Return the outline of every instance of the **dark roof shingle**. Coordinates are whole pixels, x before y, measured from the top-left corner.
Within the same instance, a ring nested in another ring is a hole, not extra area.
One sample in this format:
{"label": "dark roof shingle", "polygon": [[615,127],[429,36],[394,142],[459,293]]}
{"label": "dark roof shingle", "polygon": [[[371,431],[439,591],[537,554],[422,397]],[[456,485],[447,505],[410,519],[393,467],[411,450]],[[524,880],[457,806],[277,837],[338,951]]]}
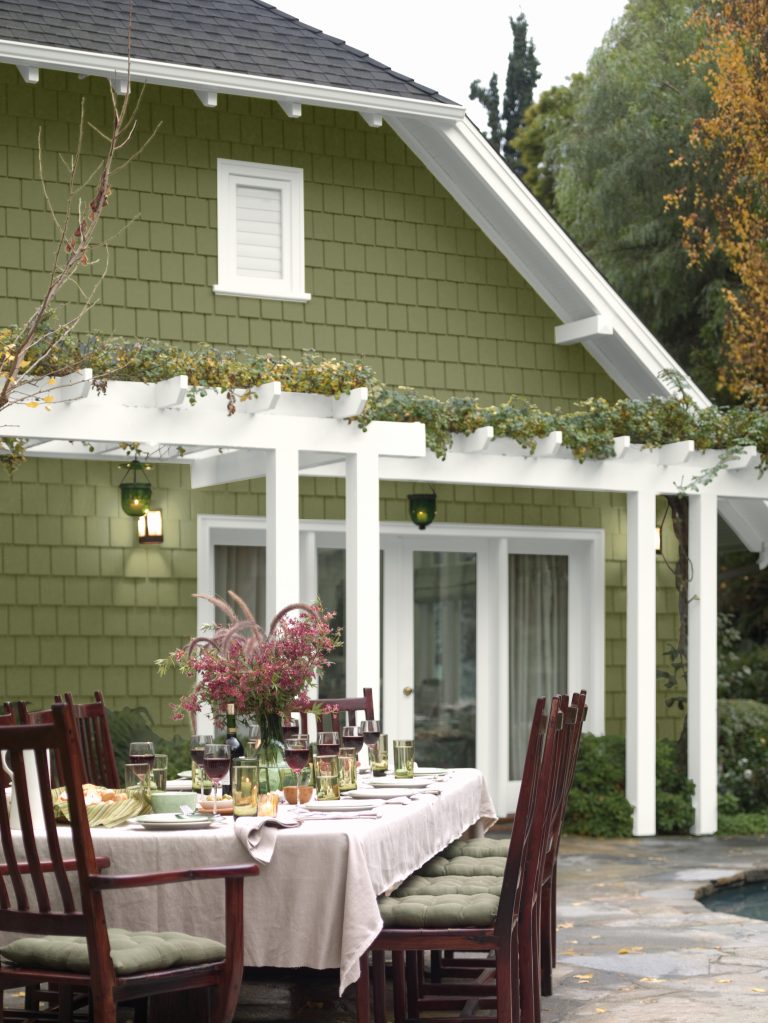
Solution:
{"label": "dark roof shingle", "polygon": [[[236,72],[417,99],[450,102],[433,90],[420,84],[338,40],[259,0],[134,0],[131,33],[131,53],[134,58]],[[0,5],[0,39],[118,55],[127,54],[129,0],[1,0]]]}

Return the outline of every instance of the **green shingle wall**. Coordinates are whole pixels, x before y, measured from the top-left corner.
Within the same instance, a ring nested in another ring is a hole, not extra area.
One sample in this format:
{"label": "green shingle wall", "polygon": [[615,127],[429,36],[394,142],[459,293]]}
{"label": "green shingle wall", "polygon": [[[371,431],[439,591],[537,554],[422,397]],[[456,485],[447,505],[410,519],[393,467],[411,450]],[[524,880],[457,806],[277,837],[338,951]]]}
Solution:
{"label": "green shingle wall", "polygon": [[[110,240],[109,267],[99,303],[82,323],[82,330],[297,354],[308,347],[345,358],[362,357],[389,384],[407,384],[439,395],[473,393],[489,404],[519,393],[547,408],[597,394],[617,398],[618,390],[580,346],[555,347],[552,336],[557,319],[403,144],[388,128],[370,129],[356,114],[305,107],[301,119],[287,119],[275,104],[220,95],[218,109],[204,109],[193,93],[150,87],[143,96],[140,141],[158,129],[142,153],[118,175],[104,230]],[[164,723],[175,680],[157,678],[151,662],[192,634],[197,514],[264,514],[263,485],[255,482],[191,493],[186,468],[157,468],[154,482],[166,525],[166,543],[158,549],[137,548],[131,521],[118,510],[118,467],[85,461],[30,460],[11,481],[0,478],[0,683],[2,695],[46,700],[55,690],[70,689],[82,696],[101,686],[112,701],[140,702]],[[38,130],[42,129],[43,163],[53,204],[60,209],[66,196],[65,171],[56,154],[74,152],[81,99],[86,97],[88,121],[107,124],[108,101],[104,83],[42,70],[40,86],[25,86],[14,68],[2,67],[0,79],[0,324],[22,321],[43,293],[55,234],[36,175]],[[217,296],[216,161],[218,157],[303,167],[305,179],[307,289],[314,297],[306,304]],[[607,531],[607,710],[610,727],[619,728],[623,717],[624,611],[624,498],[608,496],[440,487],[441,508],[447,521],[601,527]],[[304,481],[301,513],[308,518],[343,518],[343,494],[335,481]],[[404,519],[406,487],[383,488],[382,517]],[[674,636],[674,600],[661,596],[660,637]],[[93,132],[86,129],[83,162],[91,170],[98,150]]]}

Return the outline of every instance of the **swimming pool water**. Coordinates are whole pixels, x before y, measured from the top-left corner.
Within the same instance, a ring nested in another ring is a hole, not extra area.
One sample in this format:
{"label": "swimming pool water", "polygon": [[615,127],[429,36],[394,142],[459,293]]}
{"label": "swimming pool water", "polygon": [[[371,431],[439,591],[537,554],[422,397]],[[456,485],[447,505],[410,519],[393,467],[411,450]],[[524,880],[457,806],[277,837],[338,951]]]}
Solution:
{"label": "swimming pool water", "polygon": [[727,886],[701,898],[702,904],[714,911],[725,912],[761,920],[768,920],[768,880],[759,882],[751,882],[741,885],[735,885]]}

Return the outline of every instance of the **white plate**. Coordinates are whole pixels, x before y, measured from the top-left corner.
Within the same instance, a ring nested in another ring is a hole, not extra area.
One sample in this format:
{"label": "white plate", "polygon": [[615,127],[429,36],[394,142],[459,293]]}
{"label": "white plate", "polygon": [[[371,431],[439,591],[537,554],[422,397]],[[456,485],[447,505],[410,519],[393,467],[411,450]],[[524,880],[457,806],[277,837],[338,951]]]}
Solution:
{"label": "white plate", "polygon": [[444,775],[447,773],[447,769],[427,767],[414,767],[414,776],[422,776],[430,775],[435,776]]}
{"label": "white plate", "polygon": [[192,770],[185,770],[177,772],[177,779],[191,779],[192,775]]}
{"label": "white plate", "polygon": [[386,800],[404,796],[410,796],[414,793],[411,789],[403,788],[392,788],[382,789],[378,791],[365,789],[354,792],[348,792],[347,796],[357,800],[364,799],[369,799]]}
{"label": "white plate", "polygon": [[373,777],[367,782],[371,787],[392,789],[395,788],[424,788],[431,784],[429,778],[405,778],[383,777]]}
{"label": "white plate", "polygon": [[315,812],[336,812],[341,811],[358,812],[369,809],[375,808],[378,804],[371,802],[364,802],[357,800],[351,801],[341,800],[331,800],[313,801],[302,805],[303,809]]}
{"label": "white plate", "polygon": [[213,822],[212,817],[196,816],[179,817],[173,813],[160,813],[139,816],[131,819],[129,823],[136,823],[149,830],[190,830],[208,828]]}

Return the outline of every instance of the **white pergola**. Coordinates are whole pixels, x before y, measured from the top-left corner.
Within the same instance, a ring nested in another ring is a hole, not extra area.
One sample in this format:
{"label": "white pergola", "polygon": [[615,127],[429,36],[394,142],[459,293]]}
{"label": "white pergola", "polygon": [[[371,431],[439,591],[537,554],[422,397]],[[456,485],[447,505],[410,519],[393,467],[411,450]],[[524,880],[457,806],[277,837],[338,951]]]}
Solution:
{"label": "white pergola", "polygon": [[[365,432],[346,420],[360,413],[368,397],[364,388],[338,398],[312,394],[283,393],[279,382],[265,384],[230,417],[225,396],[211,392],[190,404],[185,376],[153,384],[110,382],[105,396],[91,389],[91,371],[57,381],[45,408],[16,403],[0,412],[0,436],[27,438],[30,456],[77,459],[125,460],[125,442],[136,444],[151,461],[189,464],[193,489],[265,477],[267,500],[267,615],[298,599],[300,585],[299,477],[332,475],[346,480],[346,655],[348,692],[358,692],[370,677],[370,665],[380,663],[379,490],[381,480],[622,493],[627,495],[627,570],[626,793],[634,808],[634,834],[655,834],[656,640],[656,495],[676,493],[719,462],[722,452],[697,453],[691,440],[645,450],[623,436],[614,440],[615,458],[578,463],[555,432],[539,442],[534,453],[484,427],[468,437],[456,434],[446,459],[440,460],[427,450],[423,424],[373,422]],[[688,772],[696,787],[694,834],[711,834],[717,829],[717,520],[719,499],[768,500],[768,479],[755,472],[760,456],[748,449],[719,471],[713,481],[689,495],[689,554],[692,576],[688,644]]]}

